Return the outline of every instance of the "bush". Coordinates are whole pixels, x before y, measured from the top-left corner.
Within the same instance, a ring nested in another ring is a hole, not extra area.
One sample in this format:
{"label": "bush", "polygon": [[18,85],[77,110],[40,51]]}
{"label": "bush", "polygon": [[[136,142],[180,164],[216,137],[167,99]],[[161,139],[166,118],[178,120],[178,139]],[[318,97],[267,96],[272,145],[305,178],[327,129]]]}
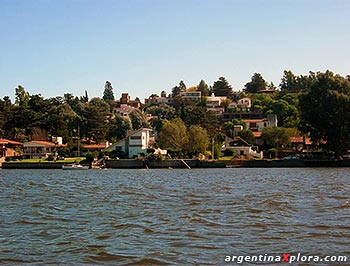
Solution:
{"label": "bush", "polygon": [[226,149],[224,152],[224,156],[233,156],[234,154],[233,150],[229,149]]}
{"label": "bush", "polygon": [[94,152],[88,152],[86,155],[86,159],[87,163],[91,164],[97,156],[98,155]]}
{"label": "bush", "polygon": [[277,149],[276,148],[272,148],[267,151],[268,158],[272,159],[270,158],[276,158],[277,156]]}

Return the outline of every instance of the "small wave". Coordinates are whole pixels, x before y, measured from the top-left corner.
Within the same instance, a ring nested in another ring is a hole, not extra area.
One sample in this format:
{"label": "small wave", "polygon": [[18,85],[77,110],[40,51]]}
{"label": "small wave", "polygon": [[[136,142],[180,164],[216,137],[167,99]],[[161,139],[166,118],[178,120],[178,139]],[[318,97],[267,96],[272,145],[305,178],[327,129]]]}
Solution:
{"label": "small wave", "polygon": [[110,225],[114,228],[119,229],[138,228],[140,228],[144,230],[144,232],[148,233],[152,233],[155,232],[151,229],[143,225],[131,223],[123,223],[125,224]]}
{"label": "small wave", "polygon": [[309,232],[308,234],[307,232],[307,237],[310,238],[323,238],[329,236],[327,233],[315,233],[317,232],[313,233]]}
{"label": "small wave", "polygon": [[261,239],[264,240],[282,240],[280,241],[285,240],[285,238],[276,236],[265,236],[267,237],[262,236]]}
{"label": "small wave", "polygon": [[187,233],[186,236],[188,237],[200,239],[208,239],[208,237],[203,236],[191,233]]}
{"label": "small wave", "polygon": [[62,211],[63,211],[63,209],[55,206],[49,206],[48,208],[53,210]]}
{"label": "small wave", "polygon": [[165,265],[171,265],[171,263],[169,262],[164,261],[157,259],[148,258],[144,258],[142,259],[131,263],[125,264],[125,266],[130,265],[137,265],[148,266]]}
{"label": "small wave", "polygon": [[155,233],[154,232],[152,229],[148,228],[144,228],[143,232],[144,230],[144,233],[149,234]]}
{"label": "small wave", "polygon": [[333,227],[329,225],[325,225],[320,224],[316,225],[307,225],[306,227],[313,229],[327,230],[332,229],[333,229]]}
{"label": "small wave", "polygon": [[20,221],[15,221],[14,224],[45,224],[47,223],[34,221],[22,220],[18,220]]}
{"label": "small wave", "polygon": [[251,227],[264,228],[264,229],[269,227],[270,226],[266,223],[261,223],[257,222],[259,223],[248,224],[247,226]]}
{"label": "small wave", "polygon": [[38,262],[40,261],[34,260],[25,260],[17,258],[0,258],[0,264],[5,263],[11,262],[14,263],[33,263]]}
{"label": "small wave", "polygon": [[135,259],[138,257],[133,256],[116,254],[112,254],[104,251],[97,254],[98,255],[89,256],[87,257],[93,261],[98,262],[110,261],[125,260],[131,259]]}
{"label": "small wave", "polygon": [[107,246],[103,245],[98,245],[94,244],[92,245],[87,245],[88,248],[104,248]]}
{"label": "small wave", "polygon": [[187,204],[187,205],[191,206],[195,206],[200,204],[202,202],[198,201],[192,201]]}
{"label": "small wave", "polygon": [[190,243],[186,240],[177,240],[179,241],[174,241],[169,244],[173,247],[186,247],[190,245]]}
{"label": "small wave", "polygon": [[97,236],[96,239],[101,240],[105,240],[111,237],[110,235],[100,235],[102,236]]}
{"label": "small wave", "polygon": [[199,223],[209,226],[231,226],[232,224],[221,223],[219,222],[204,218],[194,218],[190,219],[190,222]]}
{"label": "small wave", "polygon": [[264,212],[264,210],[252,208],[250,208],[246,210],[250,213],[260,213]]}
{"label": "small wave", "polygon": [[47,220],[52,221],[50,220],[56,221],[67,222],[71,222],[74,220],[63,217],[59,217],[50,215],[47,215],[41,218],[44,220]]}

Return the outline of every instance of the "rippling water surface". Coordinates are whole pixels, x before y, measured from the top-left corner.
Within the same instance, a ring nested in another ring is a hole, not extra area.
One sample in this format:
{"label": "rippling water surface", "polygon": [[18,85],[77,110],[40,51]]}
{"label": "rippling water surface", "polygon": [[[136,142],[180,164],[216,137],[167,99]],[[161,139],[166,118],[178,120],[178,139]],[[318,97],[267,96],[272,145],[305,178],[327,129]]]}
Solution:
{"label": "rippling water surface", "polygon": [[340,168],[324,168],[320,169],[212,169],[190,170],[105,170],[73,171],[51,170],[0,170],[0,265],[225,265],[225,257],[229,255],[251,255],[293,252],[300,252],[305,254],[326,255],[340,254],[350,256],[349,242],[350,236],[350,169]]}

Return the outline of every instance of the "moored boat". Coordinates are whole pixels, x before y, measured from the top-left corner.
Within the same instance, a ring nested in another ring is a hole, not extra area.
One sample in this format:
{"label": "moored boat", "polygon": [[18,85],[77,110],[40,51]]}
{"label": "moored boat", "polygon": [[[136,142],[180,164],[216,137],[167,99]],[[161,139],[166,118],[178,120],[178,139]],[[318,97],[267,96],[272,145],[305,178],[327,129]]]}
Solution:
{"label": "moored boat", "polygon": [[89,169],[89,166],[78,164],[80,163],[74,163],[72,164],[64,164],[62,167],[63,170],[85,170]]}

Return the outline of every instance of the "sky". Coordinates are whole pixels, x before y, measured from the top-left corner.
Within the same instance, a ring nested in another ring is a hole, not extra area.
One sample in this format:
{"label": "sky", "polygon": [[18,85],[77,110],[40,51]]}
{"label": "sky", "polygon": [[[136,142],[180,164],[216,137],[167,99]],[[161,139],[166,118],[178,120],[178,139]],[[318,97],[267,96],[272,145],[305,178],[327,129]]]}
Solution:
{"label": "sky", "polygon": [[343,76],[350,74],[350,1],[344,0],[162,0],[0,0],[0,97],[9,96],[14,100],[15,88],[21,84],[31,95],[40,94],[46,98],[61,96],[68,92],[76,96],[83,96],[87,90],[89,97],[102,97],[105,81],[111,81],[115,97],[119,98],[121,93],[128,92],[131,98],[138,97],[142,100],[153,93],[160,94],[164,89],[168,94],[182,79],[188,87],[195,86],[203,79],[210,86],[222,76],[227,79],[235,91],[242,90],[254,73],[260,73],[267,81],[279,86],[284,70],[290,70],[297,75],[307,75],[309,71],[324,71],[328,69]]}

